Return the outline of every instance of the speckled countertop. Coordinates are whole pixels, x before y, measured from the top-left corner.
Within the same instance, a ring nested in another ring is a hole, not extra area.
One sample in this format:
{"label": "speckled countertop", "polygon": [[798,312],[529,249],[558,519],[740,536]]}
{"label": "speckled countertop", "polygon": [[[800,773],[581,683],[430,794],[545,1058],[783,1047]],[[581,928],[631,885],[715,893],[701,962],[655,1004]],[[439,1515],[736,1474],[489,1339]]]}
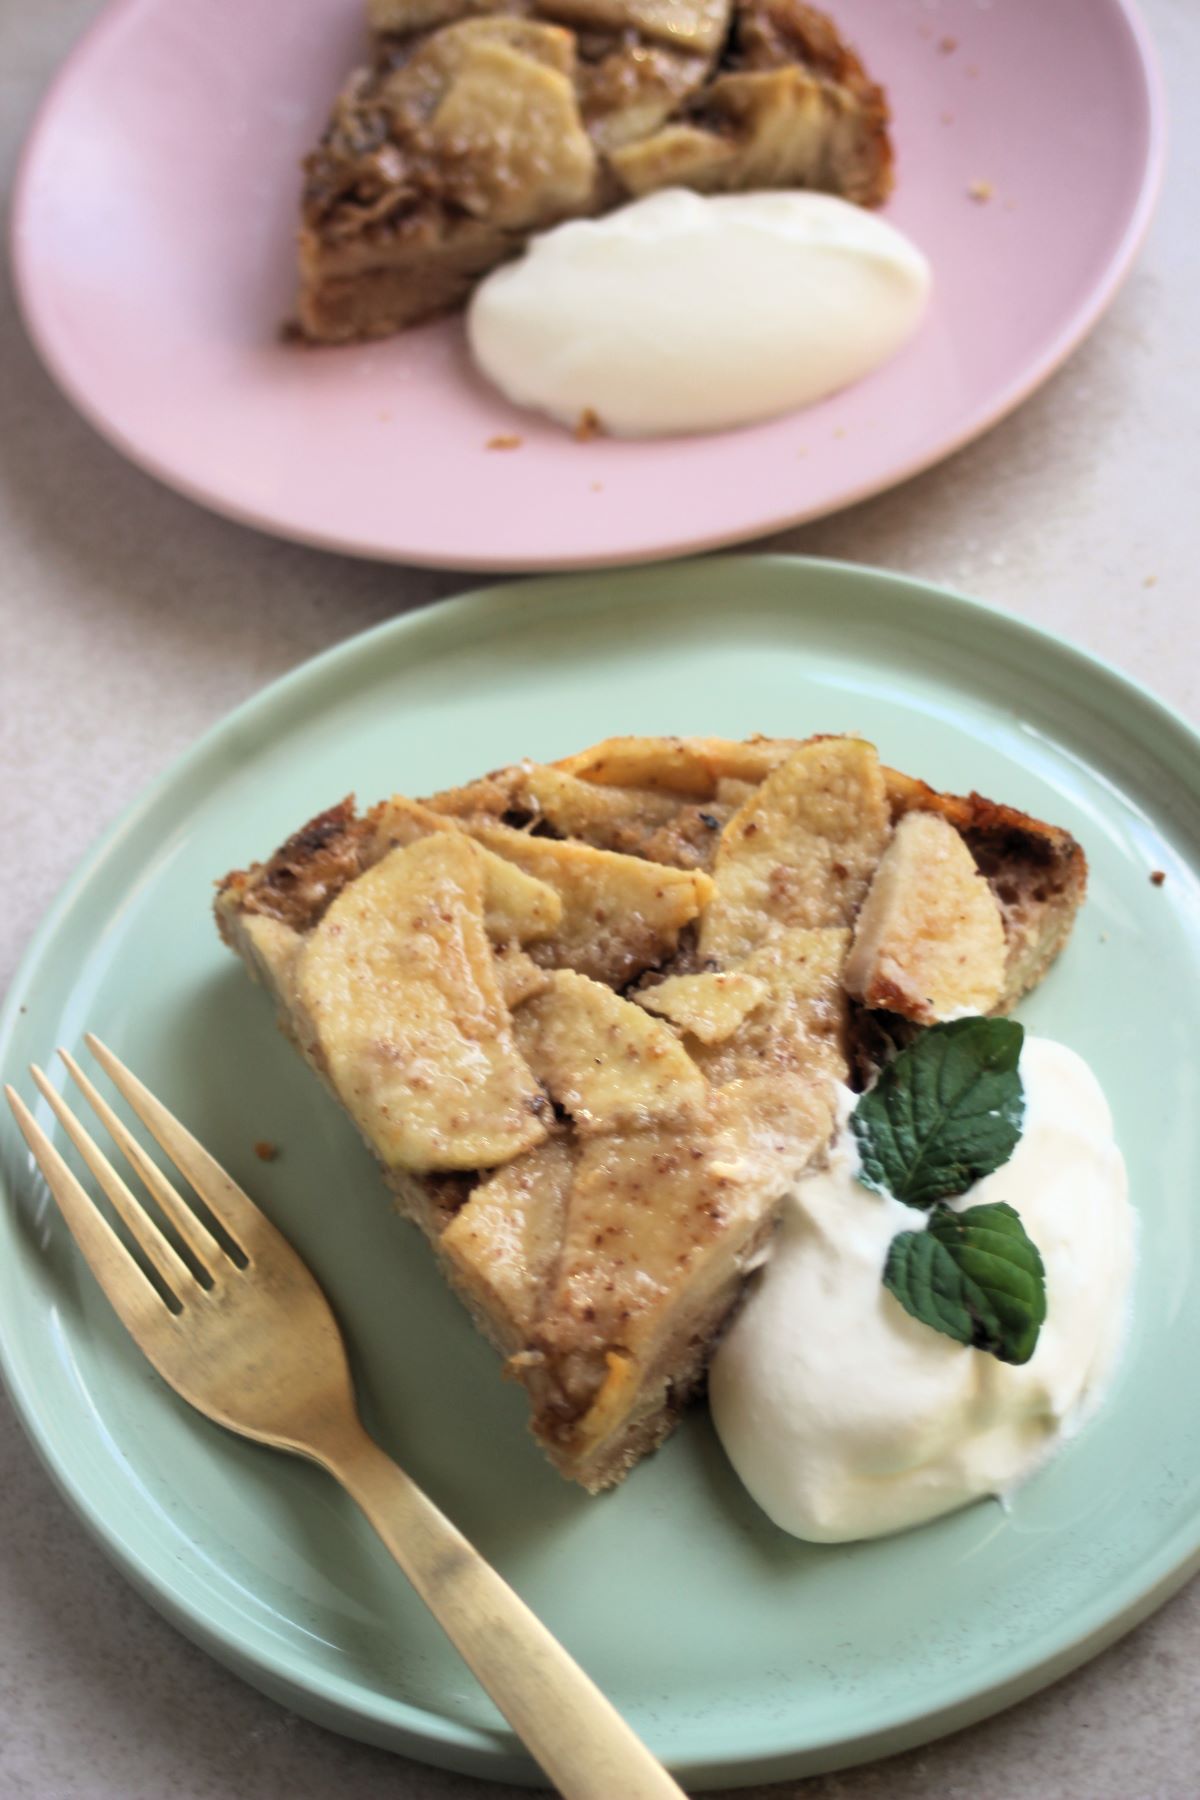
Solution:
{"label": "speckled countertop", "polygon": [[[267,539],[199,511],[128,466],[76,417],[42,372],[19,329],[6,282],[0,301],[0,741],[7,861],[0,929],[0,990],[5,986],[41,913],[87,847],[142,785],[220,715],[285,670],[347,635],[475,581],[338,559]],[[1200,404],[1195,325],[1200,266],[1195,194],[1200,164],[1200,9],[1194,0],[1145,0],[1174,98],[1171,166],[1163,205],[1137,270],[1095,335],[1020,413],[944,465],[881,499],[772,541],[770,547],[871,562],[953,584],[1056,628],[1123,667],[1200,722],[1200,655],[1195,596]],[[194,1649],[122,1582],[51,1489],[4,1400],[0,1406],[0,1800],[216,1800],[220,1797],[458,1800],[517,1792],[441,1774],[333,1736],[282,1711]],[[912,1800],[935,1793],[947,1800],[1192,1800],[1200,1789],[1200,1584],[1193,1583],[1158,1615],[1081,1672],[994,1721],[883,1765],[757,1792],[815,1800]],[[6,172],[50,72],[96,7],[85,0],[0,5],[0,152]]]}

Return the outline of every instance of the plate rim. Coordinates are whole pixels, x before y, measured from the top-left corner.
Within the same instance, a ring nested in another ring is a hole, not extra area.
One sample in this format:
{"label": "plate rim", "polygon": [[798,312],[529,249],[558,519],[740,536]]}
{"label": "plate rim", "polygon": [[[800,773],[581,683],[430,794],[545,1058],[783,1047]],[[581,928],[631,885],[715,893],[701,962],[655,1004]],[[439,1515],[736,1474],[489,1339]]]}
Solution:
{"label": "plate rim", "polygon": [[[22,1377],[20,1350],[0,1309],[0,1373],[25,1434],[69,1507],[125,1578],[185,1635],[260,1690],[327,1727],[478,1778],[530,1780],[539,1777],[511,1735],[459,1723],[404,1699],[366,1693],[356,1681],[328,1672],[317,1675],[293,1655],[255,1651],[173,1581],[170,1571],[148,1559],[74,1477],[57,1432],[40,1414],[36,1393]],[[1073,1608],[1067,1629],[1042,1635],[1042,1653],[1030,1664],[1022,1647],[996,1662],[983,1685],[944,1684],[938,1704],[900,1704],[866,1730],[823,1744],[788,1745],[786,1725],[750,1753],[667,1755],[680,1777],[698,1786],[748,1784],[860,1763],[934,1738],[989,1716],[1068,1673],[1142,1621],[1200,1569],[1199,1516],[1179,1524],[1157,1553],[1085,1606]],[[22,956],[0,1008],[0,1071],[12,1062],[23,998],[72,908],[130,837],[182,781],[195,780],[252,721],[267,735],[311,683],[323,688],[386,643],[403,647],[411,635],[468,629],[509,607],[536,606],[541,589],[573,582],[586,591],[597,577],[554,575],[472,589],[384,621],[307,658],[222,716],[143,787],[84,855],[47,910]],[[925,610],[933,622],[965,618],[1037,650],[1118,694],[1131,708],[1143,744],[1151,727],[1166,734],[1153,756],[1190,757],[1200,772],[1200,728],[1135,677],[1047,626],[919,577],[833,559],[775,555],[704,558],[731,573],[753,568],[790,575],[799,583],[847,583],[842,613],[856,584],[881,585]],[[610,606],[636,589],[637,571],[611,571],[601,577]],[[7,1208],[0,1235],[9,1229],[18,1197],[0,1164],[0,1200]],[[686,578],[695,563],[682,561],[653,572]],[[30,1166],[19,1150],[21,1173]]]}
{"label": "plate rim", "polygon": [[708,533],[624,552],[534,557],[415,549],[384,540],[310,529],[297,520],[284,523],[264,509],[239,503],[236,497],[174,471],[169,461],[147,451],[97,404],[64,365],[42,320],[38,284],[26,254],[38,161],[63,91],[95,46],[148,0],[111,0],[73,44],[54,73],[25,133],[14,177],[8,239],[18,313],[42,365],[66,400],[100,437],[144,474],[216,515],[284,541],[367,560],[476,573],[555,573],[634,566],[679,559],[748,542],[837,514],[902,485],[948,459],[1007,417],[1058,371],[1108,310],[1142,248],[1159,200],[1165,169],[1168,113],[1165,83],[1156,44],[1136,0],[1106,0],[1127,29],[1144,92],[1147,112],[1147,144],[1138,191],[1119,240],[1090,292],[1026,369],[962,421],[958,430],[932,449],[913,456],[891,473],[861,481],[835,504],[787,509],[747,527]]}

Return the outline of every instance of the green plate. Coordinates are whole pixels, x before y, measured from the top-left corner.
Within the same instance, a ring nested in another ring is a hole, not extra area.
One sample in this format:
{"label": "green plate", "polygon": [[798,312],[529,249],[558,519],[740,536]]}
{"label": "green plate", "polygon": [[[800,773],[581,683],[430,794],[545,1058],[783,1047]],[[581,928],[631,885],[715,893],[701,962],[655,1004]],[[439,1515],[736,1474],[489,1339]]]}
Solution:
{"label": "green plate", "polygon": [[[982,1717],[1073,1667],[1158,1605],[1200,1563],[1200,1427],[1185,1378],[1200,1365],[1195,1172],[1200,1163],[1196,1019],[1200,1011],[1200,740],[1162,706],[1111,670],[1013,618],[908,580],[848,567],[780,559],[720,559],[653,570],[522,581],[398,619],[291,674],[217,728],[134,808],[62,896],[27,957],[0,1025],[2,1074],[30,1092],[25,1066],[94,1027],[153,1084],[286,1230],[326,1284],[350,1337],[372,1427],[550,1625],[661,1756],[695,1786],[800,1775],[890,1752]],[[728,1470],[702,1409],[613,1495],[591,1500],[553,1475],[524,1431],[524,1403],[443,1285],[415,1231],[395,1218],[358,1138],[275,1031],[269,1005],[217,942],[208,910],[213,877],[267,850],[313,811],[348,792],[427,791],[521,756],[553,758],[613,732],[797,733],[866,733],[889,761],[942,787],[984,791],[1072,829],[1092,859],[1091,897],[1069,950],[1022,1016],[1088,1055],[1110,1096],[1143,1224],[1133,1340],[1109,1400],[1094,1424],[1004,1510],[992,1501],[896,1539],[829,1549],[789,1540],[758,1513]],[[0,1350],[15,1403],[57,1482],[127,1575],[183,1630],[268,1693],[326,1725],[448,1766],[521,1780],[531,1768],[350,1503],[318,1470],[230,1437],[175,1400],[128,1342],[77,1256],[6,1116],[0,1149]],[[251,1149],[266,1137],[283,1152],[268,1166]]]}

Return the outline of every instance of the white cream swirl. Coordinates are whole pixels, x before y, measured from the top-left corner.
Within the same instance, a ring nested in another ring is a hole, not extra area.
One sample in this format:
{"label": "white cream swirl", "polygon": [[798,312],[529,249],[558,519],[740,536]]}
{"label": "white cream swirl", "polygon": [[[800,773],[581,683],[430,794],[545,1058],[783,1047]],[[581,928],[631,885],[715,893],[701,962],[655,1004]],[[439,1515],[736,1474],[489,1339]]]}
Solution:
{"label": "white cream swirl", "polygon": [[735,1468],[756,1501],[784,1530],[813,1541],[842,1541],[881,1535],[923,1522],[982,1495],[1007,1493],[1046,1459],[1097,1406],[1124,1339],[1135,1250],[1135,1219],[1127,1198],[1126,1171],[1101,1087],[1080,1055],[1048,1039],[1026,1038],[1019,1063],[1027,1100],[1023,1133],[1011,1160],[953,1203],[958,1208],[1003,1200],[1018,1211],[1046,1266],[1047,1316],[1031,1361],[1019,1368],[960,1344],[909,1316],[881,1283],[888,1243],[899,1230],[923,1229],[926,1215],[870,1191],[855,1179],[857,1155],[848,1127],[839,1134],[828,1169],[801,1180],[786,1205],[776,1245],[755,1290],[719,1349],[710,1373],[711,1405],[718,1432]]}
{"label": "white cream swirl", "polygon": [[565,223],[533,239],[524,257],[495,271],[478,287],[467,316],[468,345],[480,369],[515,403],[544,411],[570,428],[590,413],[610,434],[633,437],[722,430],[802,407],[859,379],[896,352],[915,330],[925,310],[930,282],[927,260],[898,230],[877,215],[828,194],[786,191],[707,197],[674,188],[653,194],[602,217]]}

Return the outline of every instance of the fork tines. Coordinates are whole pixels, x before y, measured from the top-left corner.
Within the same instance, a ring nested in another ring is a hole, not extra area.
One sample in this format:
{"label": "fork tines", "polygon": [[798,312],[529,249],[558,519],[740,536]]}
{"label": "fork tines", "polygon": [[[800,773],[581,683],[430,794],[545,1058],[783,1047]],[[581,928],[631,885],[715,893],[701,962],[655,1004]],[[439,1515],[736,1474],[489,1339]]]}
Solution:
{"label": "fork tines", "polygon": [[[99,1039],[88,1033],[86,1043],[127,1102],[200,1197],[230,1241],[228,1247],[209,1229],[106,1101],[69,1051],[57,1052],[88,1103],[144,1185],[191,1260],[186,1260],[38,1066],[30,1068],[34,1081],[159,1280],[173,1311],[193,1302],[212,1287],[229,1255],[243,1269],[250,1259],[245,1245],[265,1223],[257,1208],[200,1144]],[[20,1128],[74,1236],[111,1299],[113,1282],[142,1299],[162,1297],[11,1085],[4,1090]]]}

